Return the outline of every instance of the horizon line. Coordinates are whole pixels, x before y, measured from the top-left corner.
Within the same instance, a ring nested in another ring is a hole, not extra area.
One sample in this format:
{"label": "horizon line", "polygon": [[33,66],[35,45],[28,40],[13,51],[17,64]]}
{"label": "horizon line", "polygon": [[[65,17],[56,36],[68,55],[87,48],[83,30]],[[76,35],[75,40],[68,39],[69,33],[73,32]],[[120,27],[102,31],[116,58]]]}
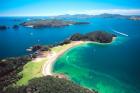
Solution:
{"label": "horizon line", "polygon": [[66,14],[69,15],[83,14],[88,15],[93,15],[108,14],[112,14],[127,15],[140,15],[140,9],[92,9],[90,10],[83,10],[77,11],[79,10],[74,10],[60,11],[59,13],[55,12],[51,13],[46,12],[40,13],[37,14],[36,12],[26,13],[22,13],[22,15],[21,15],[20,11],[19,14],[17,10],[16,12],[18,13],[15,13],[15,11],[12,11],[8,13],[0,13],[0,16],[53,16],[66,15]]}
{"label": "horizon line", "polygon": [[65,14],[51,15],[3,15],[1,16],[0,14],[0,17],[53,17],[57,16],[70,15],[70,16],[77,15],[86,15],[93,16],[105,14],[109,14],[116,15],[129,16],[140,16],[140,14],[118,14],[108,13],[94,14],[84,14],[80,13],[82,14],[76,13],[78,14]]}

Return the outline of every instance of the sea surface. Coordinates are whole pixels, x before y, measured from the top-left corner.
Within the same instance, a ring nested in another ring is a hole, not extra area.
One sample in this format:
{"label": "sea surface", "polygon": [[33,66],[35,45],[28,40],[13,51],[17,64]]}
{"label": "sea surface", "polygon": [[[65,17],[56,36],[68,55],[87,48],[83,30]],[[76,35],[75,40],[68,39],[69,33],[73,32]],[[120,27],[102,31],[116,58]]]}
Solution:
{"label": "sea surface", "polygon": [[[58,43],[69,37],[71,35],[75,33],[79,33],[83,34],[92,31],[101,30],[116,34],[117,38],[110,44],[105,44],[89,43],[80,45],[70,49],[66,52],[60,57],[56,60],[56,64],[54,66],[54,71],[52,72],[58,73],[62,73],[68,76],[74,82],[88,88],[97,90],[100,93],[140,93],[140,21],[136,21],[124,19],[110,18],[89,18],[85,19],[79,18],[66,19],[64,20],[83,21],[89,22],[92,24],[84,25],[73,25],[65,27],[59,28],[48,28],[36,29],[25,27],[20,26],[20,28],[16,30],[12,29],[13,25],[22,23],[22,22],[34,19],[37,17],[0,17],[0,25],[5,25],[11,27],[4,31],[0,31],[0,58],[12,57],[17,56],[21,56],[29,53],[25,50],[31,46],[40,44],[41,45],[45,45]],[[47,18],[45,17],[38,17],[41,18]]]}

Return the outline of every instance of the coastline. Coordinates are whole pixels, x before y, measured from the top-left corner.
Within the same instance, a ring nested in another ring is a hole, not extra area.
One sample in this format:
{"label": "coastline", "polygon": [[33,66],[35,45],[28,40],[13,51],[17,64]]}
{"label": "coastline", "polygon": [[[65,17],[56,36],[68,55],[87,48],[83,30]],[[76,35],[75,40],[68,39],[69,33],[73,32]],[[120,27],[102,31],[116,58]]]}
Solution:
{"label": "coastline", "polygon": [[[72,48],[78,45],[89,43],[98,44],[102,44],[102,43],[89,41],[73,41],[69,44],[66,44],[66,47],[62,49],[58,52],[57,53],[52,50],[51,49],[51,53],[47,56],[48,58],[48,59],[45,63],[42,68],[42,72],[43,76],[52,75],[52,76],[55,75],[52,71],[53,70],[53,66],[55,63],[55,62],[57,59],[58,58],[65,52],[71,48]],[[110,43],[103,43],[104,44],[109,44],[113,43],[116,39],[116,37],[113,37],[112,42]],[[61,79],[61,74],[60,77]]]}
{"label": "coastline", "polygon": [[108,43],[101,43],[93,41],[86,41],[86,43],[90,43],[102,45],[107,44],[112,44],[114,41],[115,43],[115,41],[117,37],[113,37],[112,42]]}
{"label": "coastline", "polygon": [[81,41],[75,41],[71,42],[72,43],[65,45],[67,46],[58,52],[57,53],[52,50],[50,54],[48,55],[48,59],[45,63],[42,68],[42,74],[45,76],[50,75],[54,75],[52,72],[53,66],[55,62],[55,59],[56,61],[58,57],[59,57],[65,52],[71,48],[72,48],[78,45],[86,43],[87,42]]}

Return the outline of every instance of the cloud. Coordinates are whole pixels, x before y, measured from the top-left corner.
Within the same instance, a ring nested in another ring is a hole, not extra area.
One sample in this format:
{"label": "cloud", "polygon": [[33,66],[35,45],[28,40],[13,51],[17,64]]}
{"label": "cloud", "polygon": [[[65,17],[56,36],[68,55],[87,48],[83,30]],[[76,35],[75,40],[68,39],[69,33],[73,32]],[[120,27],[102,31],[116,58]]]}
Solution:
{"label": "cloud", "polygon": [[89,10],[77,11],[73,11],[71,10],[66,12],[69,14],[87,14],[94,15],[106,13],[112,14],[116,14],[129,15],[140,15],[140,9],[97,9],[93,10]]}

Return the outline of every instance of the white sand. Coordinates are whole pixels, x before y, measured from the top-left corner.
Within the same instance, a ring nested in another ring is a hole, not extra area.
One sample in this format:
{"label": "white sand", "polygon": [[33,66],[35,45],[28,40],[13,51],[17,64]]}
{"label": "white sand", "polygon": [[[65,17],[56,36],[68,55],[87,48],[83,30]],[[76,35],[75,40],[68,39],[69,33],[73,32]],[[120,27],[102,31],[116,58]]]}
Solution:
{"label": "white sand", "polygon": [[[84,43],[97,43],[99,42],[85,41],[74,41],[69,44],[66,45],[68,46],[64,48],[60,51],[56,53],[52,51],[51,52],[47,57],[48,59],[43,66],[42,71],[42,73],[44,76],[49,75],[53,75],[52,71],[53,67],[54,64],[58,57],[62,55],[64,52],[73,47]],[[114,36],[113,40],[117,39],[115,37]],[[99,44],[101,44],[100,42]],[[109,44],[110,44],[110,43],[109,42]]]}
{"label": "white sand", "polygon": [[53,52],[49,55],[48,56],[48,61],[46,61],[42,69],[42,73],[44,76],[48,75],[52,75],[53,73],[52,72],[53,66],[57,58],[63,54],[64,52],[73,47],[81,44],[85,42],[81,41],[76,41],[74,42],[73,42],[67,45],[67,47],[57,53]]}

